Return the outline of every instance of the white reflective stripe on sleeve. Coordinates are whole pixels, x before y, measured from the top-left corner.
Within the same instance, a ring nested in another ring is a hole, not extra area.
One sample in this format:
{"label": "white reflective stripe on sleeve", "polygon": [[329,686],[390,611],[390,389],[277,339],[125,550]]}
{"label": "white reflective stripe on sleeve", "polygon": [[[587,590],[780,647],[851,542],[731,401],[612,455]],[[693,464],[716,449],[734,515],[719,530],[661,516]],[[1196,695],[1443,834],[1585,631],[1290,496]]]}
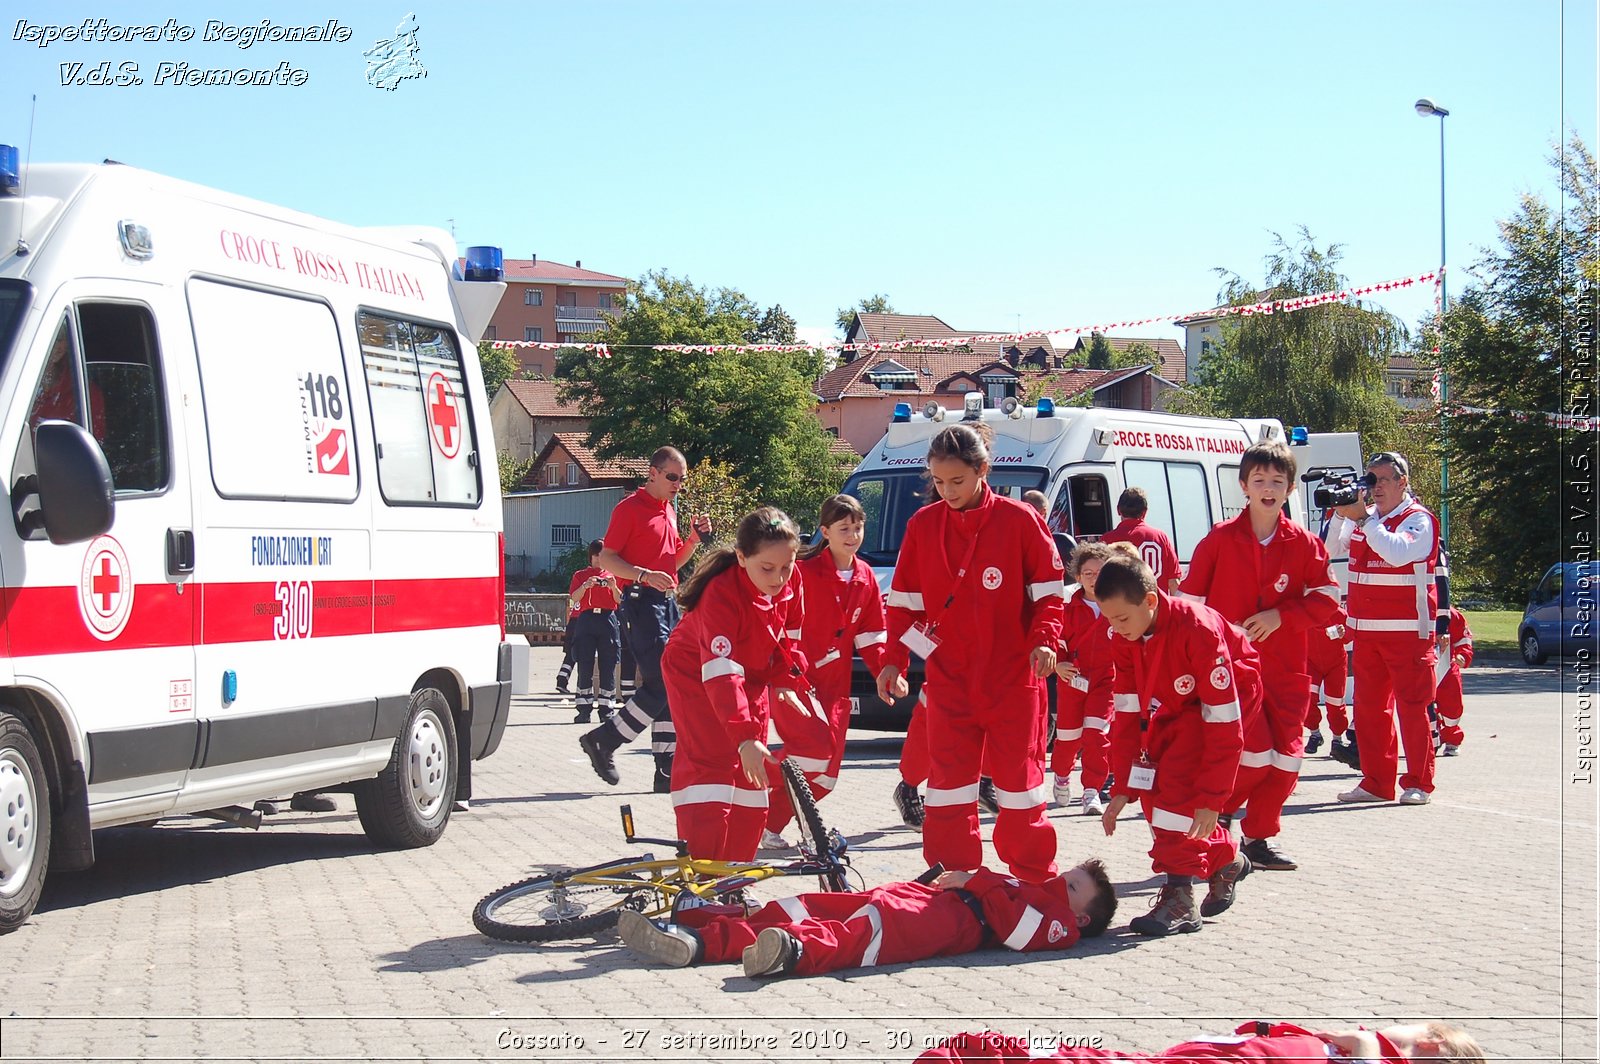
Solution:
{"label": "white reflective stripe on sleeve", "polygon": [[794,761],[802,771],[813,773],[825,772],[829,766],[829,760],[825,758],[811,758],[787,754],[787,759]]}
{"label": "white reflective stripe on sleeve", "polygon": [[1431,619],[1424,619],[1423,621],[1362,618],[1350,617],[1347,623],[1348,627],[1357,631],[1378,632],[1406,632],[1415,633],[1419,631],[1419,625],[1424,634],[1431,626]]}
{"label": "white reflective stripe on sleeve", "polygon": [[802,636],[802,629],[787,629],[786,634],[790,640],[799,640]]}
{"label": "white reflective stripe on sleeve", "polygon": [[1240,720],[1240,707],[1237,699],[1228,703],[1215,705],[1202,704],[1202,720],[1207,723],[1222,723]]}
{"label": "white reflective stripe on sleeve", "polygon": [[887,596],[886,605],[892,607],[898,607],[918,611],[924,611],[923,594],[916,592],[903,592],[891,588]]}
{"label": "white reflective stripe on sleeve", "polygon": [[1015,951],[1023,951],[1042,923],[1043,913],[1029,904],[1025,909],[1017,925],[1003,941],[1004,946]]}
{"label": "white reflective stripe on sleeve", "polygon": [[928,788],[925,793],[924,806],[957,806],[975,804],[978,798],[979,784],[975,782],[967,786],[944,789]]}
{"label": "white reflective stripe on sleeve", "polygon": [[1084,730],[1083,727],[1069,729],[1064,729],[1058,728],[1056,736],[1057,741],[1067,741],[1081,739]]}
{"label": "white reflective stripe on sleeve", "polygon": [[1030,599],[1036,601],[1053,595],[1059,597],[1064,595],[1064,582],[1059,580],[1034,583],[1027,586]]}
{"label": "white reflective stripe on sleeve", "polygon": [[810,915],[801,896],[789,896],[775,900],[781,909],[795,922],[802,922],[809,919]]}
{"label": "white reflective stripe on sleeve", "polygon": [[1106,732],[1109,728],[1109,723],[1106,718],[1086,716],[1083,721],[1083,725],[1085,729],[1098,732]]}
{"label": "white reflective stripe on sleeve", "polygon": [[1341,696],[1337,698],[1330,697],[1326,698],[1326,705],[1330,708],[1343,708],[1346,704],[1344,698]]}
{"label": "white reflective stripe on sleeve", "polygon": [[1453,649],[1458,649],[1473,646],[1473,640],[1469,637],[1453,644]]}
{"label": "white reflective stripe on sleeve", "polygon": [[700,784],[672,790],[672,803],[674,807],[693,804],[714,803],[728,805],[733,804],[733,786],[726,784]]}
{"label": "white reflective stripe on sleeve", "polygon": [[1118,693],[1113,696],[1114,711],[1120,713],[1139,713],[1139,703],[1137,694],[1131,693],[1126,694]]}
{"label": "white reflective stripe on sleeve", "polygon": [[810,786],[819,798],[821,792],[830,792],[837,786],[837,777],[824,775],[818,775],[810,780]]}
{"label": "white reflective stripe on sleeve", "polygon": [[1252,768],[1265,767],[1271,763],[1271,750],[1262,750],[1260,751],[1245,751],[1241,753],[1239,764],[1240,768]]}
{"label": "white reflective stripe on sleeve", "polygon": [[1442,724],[1454,727],[1459,724],[1461,719],[1459,716],[1455,717],[1450,717],[1444,716],[1441,712],[1439,719]]}
{"label": "white reflective stripe on sleeve", "polygon": [[835,648],[813,663],[813,667],[818,668],[840,659],[841,655],[839,650]]}
{"label": "white reflective stripe on sleeve", "polygon": [[1302,758],[1285,754],[1275,750],[1270,752],[1270,761],[1273,768],[1281,771],[1298,774],[1302,763]]}
{"label": "white reflective stripe on sleeve", "polygon": [[765,788],[759,789],[750,789],[738,787],[731,787],[731,805],[752,808],[767,808],[769,803],[768,792]]}
{"label": "white reflective stripe on sleeve", "polygon": [[854,640],[854,645],[858,650],[869,646],[887,643],[887,631],[879,630],[859,633]]}
{"label": "white reflective stripe on sleeve", "polygon": [[716,677],[732,675],[745,676],[745,671],[742,665],[730,658],[724,658],[718,657],[706,662],[702,666],[702,681],[708,681]]}
{"label": "white reflective stripe on sleeve", "polygon": [[1042,781],[1035,788],[1021,791],[1010,791],[996,787],[997,803],[1003,809],[1026,810],[1043,805],[1052,791],[1049,782]]}
{"label": "white reflective stripe on sleeve", "polygon": [[1150,823],[1153,828],[1172,831],[1186,832],[1193,827],[1194,822],[1192,817],[1159,808],[1153,806]]}
{"label": "white reflective stripe on sleeve", "polygon": [[866,918],[871,926],[872,934],[863,954],[861,966],[866,967],[875,966],[882,946],[883,932],[882,917],[876,906],[869,903],[846,919],[847,924],[859,918]]}
{"label": "white reflective stripe on sleeve", "polygon": [[1335,585],[1326,585],[1313,588],[1308,588],[1305,593],[1306,595],[1317,594],[1325,594],[1336,602],[1340,601],[1340,593],[1339,588]]}

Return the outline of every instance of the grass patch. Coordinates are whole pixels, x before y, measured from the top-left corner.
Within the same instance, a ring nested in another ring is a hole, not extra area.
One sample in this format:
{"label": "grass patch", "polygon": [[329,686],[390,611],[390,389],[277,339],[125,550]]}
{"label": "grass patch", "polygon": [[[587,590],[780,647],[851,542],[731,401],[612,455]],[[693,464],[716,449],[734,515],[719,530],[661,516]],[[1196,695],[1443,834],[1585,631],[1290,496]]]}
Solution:
{"label": "grass patch", "polygon": [[1513,655],[1518,653],[1518,627],[1523,615],[1522,611],[1503,610],[1499,611],[1462,611],[1472,632],[1475,652],[1480,654],[1484,652]]}

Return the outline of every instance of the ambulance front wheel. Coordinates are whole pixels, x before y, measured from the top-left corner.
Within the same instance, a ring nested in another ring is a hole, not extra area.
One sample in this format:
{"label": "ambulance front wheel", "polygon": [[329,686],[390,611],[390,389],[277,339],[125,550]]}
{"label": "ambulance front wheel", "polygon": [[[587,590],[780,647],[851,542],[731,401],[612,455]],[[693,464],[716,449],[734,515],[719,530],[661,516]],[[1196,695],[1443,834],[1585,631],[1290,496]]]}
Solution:
{"label": "ambulance front wheel", "polygon": [[354,792],[360,821],[368,837],[383,847],[414,848],[431,845],[442,835],[449,820],[457,781],[456,736],[450,704],[439,690],[425,687],[411,695],[409,715],[396,741],[390,761],[376,778],[358,783]]}
{"label": "ambulance front wheel", "polygon": [[51,814],[48,778],[29,727],[18,717],[0,709],[0,935],[17,929],[33,912],[41,892],[47,869],[51,831]]}

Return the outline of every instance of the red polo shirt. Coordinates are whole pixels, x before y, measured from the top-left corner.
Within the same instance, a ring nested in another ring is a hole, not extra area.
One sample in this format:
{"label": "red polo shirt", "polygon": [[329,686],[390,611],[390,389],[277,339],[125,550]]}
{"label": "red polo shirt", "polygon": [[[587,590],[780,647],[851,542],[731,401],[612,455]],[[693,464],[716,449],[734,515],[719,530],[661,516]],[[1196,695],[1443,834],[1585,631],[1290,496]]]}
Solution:
{"label": "red polo shirt", "polygon": [[[656,499],[641,487],[617,504],[613,511],[603,540],[604,546],[616,552],[628,563],[638,568],[664,572],[676,579],[678,554],[682,547],[675,510],[669,501]],[[633,581],[619,579],[620,586],[626,586]]]}

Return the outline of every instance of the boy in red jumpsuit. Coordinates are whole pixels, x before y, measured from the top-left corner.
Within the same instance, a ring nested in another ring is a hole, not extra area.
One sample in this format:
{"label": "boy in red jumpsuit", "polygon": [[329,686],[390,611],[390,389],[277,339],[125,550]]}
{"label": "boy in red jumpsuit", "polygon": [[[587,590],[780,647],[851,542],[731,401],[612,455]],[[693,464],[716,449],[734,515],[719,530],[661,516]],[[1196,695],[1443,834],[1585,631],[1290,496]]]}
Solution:
{"label": "boy in red jumpsuit", "polygon": [[[1170,597],[1157,589],[1154,574],[1141,562],[1118,554],[1104,562],[1095,587],[1105,616],[1115,635],[1114,721],[1111,738],[1113,796],[1101,820],[1106,834],[1114,833],[1120,812],[1137,797],[1152,828],[1152,867],[1167,878],[1152,911],[1131,921],[1130,927],[1142,936],[1200,931],[1200,916],[1218,915],[1232,904],[1235,882],[1251,870],[1219,817],[1234,789],[1243,743],[1242,719],[1259,713],[1258,659],[1246,639],[1214,610],[1202,604]],[[1193,898],[1193,882],[1206,879],[1211,889],[1197,916]]]}
{"label": "boy in red jumpsuit", "polygon": [[1240,459],[1239,481],[1248,505],[1238,516],[1215,526],[1197,545],[1182,592],[1201,598],[1228,621],[1242,628],[1260,655],[1264,712],[1247,732],[1235,790],[1224,810],[1225,822],[1246,805],[1241,850],[1254,869],[1293,870],[1298,864],[1273,843],[1281,828],[1281,809],[1297,783],[1303,751],[1303,728],[1311,698],[1311,680],[1307,670],[1307,630],[1330,625],[1339,607],[1339,590],[1323,541],[1286,517],[1282,508],[1294,489],[1298,465],[1289,447],[1279,440],[1250,447]]}
{"label": "boy in red jumpsuit", "polygon": [[1325,709],[1333,744],[1339,747],[1349,726],[1346,698],[1348,678],[1348,633],[1345,625],[1346,617],[1342,605],[1335,614],[1333,623],[1321,628],[1313,627],[1307,631],[1307,670],[1311,680],[1312,696],[1307,712],[1306,726],[1310,731],[1305,744],[1305,754],[1314,754],[1321,748],[1324,738],[1320,730]]}
{"label": "boy in red jumpsuit", "polygon": [[1118,548],[1101,542],[1081,544],[1071,557],[1072,574],[1078,585],[1065,602],[1062,640],[1057,664],[1058,696],[1055,739],[1051,759],[1054,796],[1059,807],[1070,803],[1070,772],[1081,750],[1082,814],[1100,816],[1106,808],[1100,792],[1108,776],[1107,738],[1112,714],[1113,661],[1112,635],[1095,596],[1094,583],[1105,560]]}
{"label": "boy in red jumpsuit", "polygon": [[1102,543],[1129,542],[1136,548],[1141,558],[1156,576],[1158,588],[1175,594],[1183,575],[1180,560],[1169,536],[1161,529],[1146,523],[1145,518],[1148,511],[1148,497],[1142,488],[1133,487],[1125,490],[1119,498],[1117,509],[1121,522],[1101,538]]}
{"label": "boy in red jumpsuit", "polygon": [[735,906],[704,906],[679,913],[676,924],[657,925],[635,912],[623,912],[618,925],[621,938],[633,951],[677,967],[742,959],[746,976],[806,975],[968,953],[992,942],[1020,952],[1067,948],[1104,931],[1115,912],[1117,898],[1100,861],[1092,859],[1042,883],[1028,884],[987,870],[943,872],[931,885],[915,882],[890,884],[870,891],[805,894],[773,901],[748,918]]}
{"label": "boy in red jumpsuit", "polygon": [[1448,669],[1444,668],[1447,660],[1442,657],[1436,669],[1437,680],[1436,699],[1441,741],[1440,756],[1456,756],[1465,737],[1460,725],[1463,708],[1462,670],[1472,664],[1474,654],[1472,633],[1463,614],[1455,608],[1450,608],[1449,615]]}
{"label": "boy in red jumpsuit", "polygon": [[1150,1064],[1186,1064],[1200,1061],[1223,1062],[1310,1062],[1319,1061],[1397,1064],[1410,1059],[1429,1059],[1466,1064],[1477,1064],[1487,1059],[1480,1045],[1464,1031],[1439,1021],[1391,1026],[1380,1030],[1313,1031],[1290,1024],[1258,1022],[1241,1024],[1235,1035],[1204,1038],[1177,1045],[1155,1054],[1128,1054],[1095,1048],[1062,1046],[1044,1055],[1023,1039],[990,1031],[955,1035],[917,1058],[919,1064],[1030,1064],[1034,1061],[1138,1061]]}

